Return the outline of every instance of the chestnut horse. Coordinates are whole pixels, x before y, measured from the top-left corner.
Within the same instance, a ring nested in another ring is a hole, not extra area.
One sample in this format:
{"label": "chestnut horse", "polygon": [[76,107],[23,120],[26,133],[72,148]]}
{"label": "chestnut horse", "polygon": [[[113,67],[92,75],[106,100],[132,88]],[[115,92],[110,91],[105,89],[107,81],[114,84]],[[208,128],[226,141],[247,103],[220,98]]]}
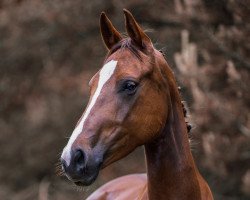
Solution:
{"label": "chestnut horse", "polygon": [[104,185],[93,193],[87,200],[132,200],[136,199],[163,200],[209,200],[213,199],[209,186],[200,174],[194,162],[190,149],[188,135],[181,100],[174,75],[161,52],[155,49],[150,39],[141,28],[129,11],[124,10],[126,28],[128,37],[124,38],[114,27],[106,15],[102,13],[100,19],[100,27],[103,40],[108,50],[108,54],[101,69],[93,77],[89,82],[90,90],[90,99],[85,111],[79,121],[62,153],[61,160],[64,172],[69,179],[78,185],[90,185],[97,178],[99,170],[124,157],[139,146],[144,145],[145,149],[147,168],[147,174],[135,174],[118,178]]}

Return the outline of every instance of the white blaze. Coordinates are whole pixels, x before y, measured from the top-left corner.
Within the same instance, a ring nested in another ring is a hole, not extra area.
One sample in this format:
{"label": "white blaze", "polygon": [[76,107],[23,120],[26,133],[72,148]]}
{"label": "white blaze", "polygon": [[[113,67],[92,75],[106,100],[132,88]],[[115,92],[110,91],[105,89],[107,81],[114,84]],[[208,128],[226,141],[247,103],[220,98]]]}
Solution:
{"label": "white blaze", "polygon": [[68,142],[68,143],[64,149],[61,157],[65,160],[68,166],[69,166],[70,162],[70,155],[71,147],[74,142],[79,135],[82,131],[83,129],[84,123],[86,120],[98,97],[99,96],[104,85],[111,77],[114,72],[115,69],[117,64],[117,61],[112,60],[110,61],[104,65],[99,74],[98,86],[92,98],[92,99],[87,108],[85,111],[84,115],[81,120],[77,126],[74,130]]}

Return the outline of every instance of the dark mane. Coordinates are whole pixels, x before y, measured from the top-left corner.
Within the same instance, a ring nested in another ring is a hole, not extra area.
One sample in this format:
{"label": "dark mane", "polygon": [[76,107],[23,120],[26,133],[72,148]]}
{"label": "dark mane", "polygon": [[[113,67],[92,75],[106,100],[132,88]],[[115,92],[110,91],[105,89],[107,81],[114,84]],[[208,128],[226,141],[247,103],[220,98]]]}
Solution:
{"label": "dark mane", "polygon": [[[188,117],[187,112],[188,114],[188,109],[186,108],[187,106],[185,102],[186,101],[181,101],[182,106],[183,110],[184,117],[185,119],[187,130],[188,133],[190,133],[192,128],[192,124],[191,124],[187,121],[186,120]],[[163,56],[166,61],[166,58],[165,53],[161,50],[159,50],[159,51]],[[181,87],[178,87],[179,94],[182,99],[181,93],[180,95],[181,90]]]}
{"label": "dark mane", "polygon": [[131,39],[129,38],[125,38],[123,39],[111,48],[108,54],[108,56],[109,56],[116,52],[117,50],[122,49],[127,49],[134,55],[139,59],[141,60],[142,59],[139,52],[140,52],[140,51],[136,45],[134,44],[133,43]]}

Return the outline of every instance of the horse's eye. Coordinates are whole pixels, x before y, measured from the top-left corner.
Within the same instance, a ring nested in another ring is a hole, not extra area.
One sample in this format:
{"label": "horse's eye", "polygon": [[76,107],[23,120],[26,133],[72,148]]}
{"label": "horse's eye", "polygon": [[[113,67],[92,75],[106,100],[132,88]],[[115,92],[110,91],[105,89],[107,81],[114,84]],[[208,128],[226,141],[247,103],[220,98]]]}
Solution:
{"label": "horse's eye", "polygon": [[123,85],[122,90],[128,94],[131,95],[135,93],[136,91],[136,89],[138,85],[139,84],[133,81],[126,81]]}

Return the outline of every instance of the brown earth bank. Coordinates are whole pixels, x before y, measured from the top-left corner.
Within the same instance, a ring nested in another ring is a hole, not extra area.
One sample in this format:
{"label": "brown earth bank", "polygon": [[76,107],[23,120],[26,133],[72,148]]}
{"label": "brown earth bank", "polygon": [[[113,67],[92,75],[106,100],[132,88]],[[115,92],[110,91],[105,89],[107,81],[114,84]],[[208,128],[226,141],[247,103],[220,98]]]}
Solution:
{"label": "brown earth bank", "polygon": [[55,199],[83,199],[102,184],[116,177],[126,174],[145,171],[143,148],[140,148],[124,159],[110,166],[102,171],[97,181],[90,187],[78,188],[64,178],[56,175],[55,169],[61,152],[69,137],[88,100],[88,81],[101,66],[106,52],[99,33],[99,16],[101,11],[105,11],[118,29],[123,32],[125,30],[122,9],[127,7],[149,33],[156,47],[164,51],[169,63],[173,68],[179,84],[182,88],[182,95],[189,109],[189,121],[193,124],[191,144],[197,165],[211,187],[216,199],[229,200],[242,200],[250,198],[250,59],[250,2],[246,0],[173,0],[169,1],[159,0],[152,1],[140,0],[123,2],[119,1],[77,0],[72,1],[62,0],[0,0],[0,160],[0,199],[38,200]]}

